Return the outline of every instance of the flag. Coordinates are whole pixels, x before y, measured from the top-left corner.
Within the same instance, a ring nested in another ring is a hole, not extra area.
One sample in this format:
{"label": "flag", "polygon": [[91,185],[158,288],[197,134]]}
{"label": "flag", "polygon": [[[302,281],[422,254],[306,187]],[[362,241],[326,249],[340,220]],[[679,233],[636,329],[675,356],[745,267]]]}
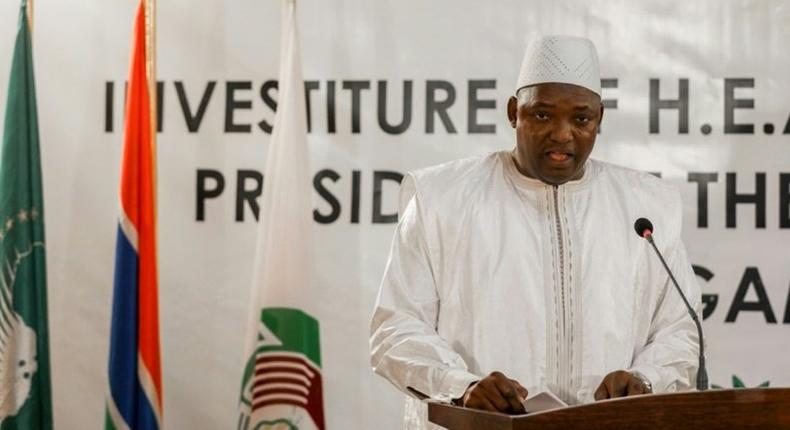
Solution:
{"label": "flag", "polygon": [[323,402],[319,323],[315,316],[316,288],[313,277],[312,208],[307,138],[304,84],[302,77],[296,17],[295,0],[283,0],[282,31],[278,106],[264,171],[265,175],[263,198],[258,234],[244,366],[239,405],[238,430],[266,428],[303,429],[325,429]]}
{"label": "flag", "polygon": [[37,113],[32,56],[29,4],[23,0],[21,5],[11,68],[0,162],[0,430],[35,430],[52,428],[51,387],[48,338],[44,214]]}
{"label": "flag", "polygon": [[109,393],[106,403],[105,430],[152,430],[162,428],[162,391],[158,313],[155,190],[155,121],[153,57],[153,9],[148,0],[141,0],[136,10],[126,102],[124,140],[120,184],[120,210],[117,233],[114,286],[109,361]]}

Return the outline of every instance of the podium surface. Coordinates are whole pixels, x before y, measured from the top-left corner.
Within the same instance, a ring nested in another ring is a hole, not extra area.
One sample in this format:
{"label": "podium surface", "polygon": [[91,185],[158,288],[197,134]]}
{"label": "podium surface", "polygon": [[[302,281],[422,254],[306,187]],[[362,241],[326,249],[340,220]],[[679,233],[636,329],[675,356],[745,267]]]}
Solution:
{"label": "podium surface", "polygon": [[562,429],[566,430],[583,429],[593,430],[600,429],[670,429],[674,430],[695,429],[790,429],[790,388],[766,388],[762,389],[713,390],[698,392],[642,395],[608,400],[525,415],[510,415],[476,410],[432,402],[428,404],[429,421],[450,430],[473,430]]}

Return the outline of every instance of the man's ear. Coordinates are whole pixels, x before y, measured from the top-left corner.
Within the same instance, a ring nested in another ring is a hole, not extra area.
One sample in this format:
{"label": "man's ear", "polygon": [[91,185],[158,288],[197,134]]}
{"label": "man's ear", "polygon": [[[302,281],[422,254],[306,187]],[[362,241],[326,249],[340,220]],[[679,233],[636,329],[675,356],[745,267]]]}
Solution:
{"label": "man's ear", "polygon": [[604,114],[604,106],[602,102],[600,105],[599,123],[599,127],[602,122]]}
{"label": "man's ear", "polygon": [[507,114],[509,122],[512,128],[516,128],[516,124],[518,104],[517,97],[511,96],[508,100],[507,107]]}
{"label": "man's ear", "polygon": [[599,120],[598,119],[597,129],[597,133],[600,133],[601,127],[602,122],[604,113],[604,107],[603,103],[600,103]]}

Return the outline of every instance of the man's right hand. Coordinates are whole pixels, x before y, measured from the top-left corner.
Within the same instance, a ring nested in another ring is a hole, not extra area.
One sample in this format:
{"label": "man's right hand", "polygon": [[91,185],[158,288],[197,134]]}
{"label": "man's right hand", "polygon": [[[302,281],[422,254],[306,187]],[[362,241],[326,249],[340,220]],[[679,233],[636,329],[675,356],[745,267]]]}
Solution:
{"label": "man's right hand", "polygon": [[495,371],[479,381],[469,386],[464,394],[459,400],[461,406],[495,412],[500,412],[514,414],[522,414],[526,413],[522,402],[527,398],[528,392],[519,382],[508,378],[500,372]]}

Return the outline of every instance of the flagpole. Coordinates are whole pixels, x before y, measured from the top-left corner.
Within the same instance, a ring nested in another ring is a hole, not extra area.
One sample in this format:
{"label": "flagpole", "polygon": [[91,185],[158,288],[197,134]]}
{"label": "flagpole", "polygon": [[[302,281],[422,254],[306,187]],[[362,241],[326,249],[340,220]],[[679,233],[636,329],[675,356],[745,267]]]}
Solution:
{"label": "flagpole", "polygon": [[[156,0],[142,0],[144,4],[145,16],[145,51],[146,73],[149,97],[150,133],[150,139],[151,181],[153,227],[154,231],[153,236],[154,252],[157,256],[159,247],[157,221],[158,217],[157,176],[157,142],[158,118],[158,102],[156,71]],[[156,398],[150,401],[157,403],[154,410],[158,410],[157,419],[159,430],[163,427],[163,407],[160,396],[158,403]],[[158,291],[158,267],[154,274]],[[159,392],[159,396],[163,395]]]}
{"label": "flagpole", "polygon": [[156,73],[156,0],[143,0],[145,11],[145,36],[146,44],[145,48],[146,56],[146,75],[149,88],[150,124],[151,129],[150,133],[151,139],[152,171],[154,219],[157,220],[157,146],[156,141],[158,126],[158,101]]}
{"label": "flagpole", "polygon": [[27,14],[28,25],[32,40],[33,26],[33,0],[27,0],[26,14]]}
{"label": "flagpole", "polygon": [[[154,243],[154,252],[157,256],[159,248],[157,222],[158,217],[157,170],[157,141],[158,119],[158,89],[156,75],[156,0],[143,0],[145,10],[145,39],[146,71],[149,99],[150,131],[151,183],[153,222],[154,233],[152,239]],[[155,410],[158,410],[157,419],[160,430],[163,423],[163,406],[160,398]],[[156,270],[155,276],[158,290],[158,270]],[[151,402],[158,402],[155,398]],[[159,397],[163,394],[159,392]]]}
{"label": "flagpole", "polygon": [[143,0],[145,11],[145,29],[146,75],[149,88],[149,94],[152,134],[152,142],[154,142],[156,136],[155,132],[157,128],[156,119],[157,121],[156,104],[157,97],[156,90],[156,73],[155,60],[156,56],[155,47],[155,42],[156,36],[155,31],[156,9],[155,0]]}

